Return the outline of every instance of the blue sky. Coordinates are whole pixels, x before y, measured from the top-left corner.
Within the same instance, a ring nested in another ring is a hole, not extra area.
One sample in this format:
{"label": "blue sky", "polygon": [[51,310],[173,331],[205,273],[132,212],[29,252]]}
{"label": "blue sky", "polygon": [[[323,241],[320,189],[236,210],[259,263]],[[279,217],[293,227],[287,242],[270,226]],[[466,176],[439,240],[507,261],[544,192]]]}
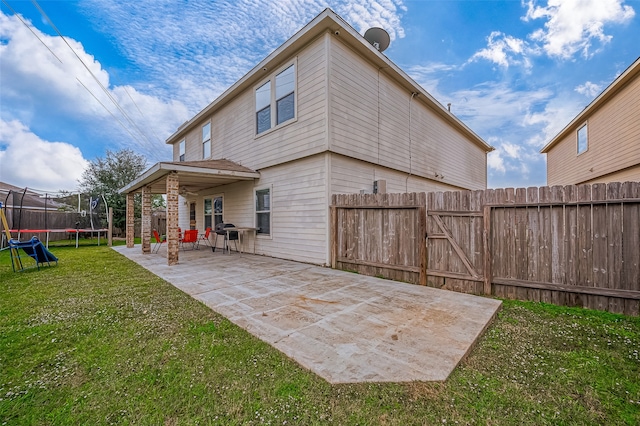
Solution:
{"label": "blue sky", "polygon": [[87,162],[109,150],[130,148],[146,156],[150,164],[172,158],[165,139],[325,8],[330,7],[362,34],[371,26],[384,27],[393,39],[385,54],[444,105],[452,103],[451,111],[496,149],[488,158],[489,187],[541,186],[546,184],[545,157],[538,151],[640,55],[640,0],[436,1],[371,0],[339,1],[297,0],[179,1],[137,0],[29,1],[1,0],[0,7],[0,181],[45,190],[74,189]]}

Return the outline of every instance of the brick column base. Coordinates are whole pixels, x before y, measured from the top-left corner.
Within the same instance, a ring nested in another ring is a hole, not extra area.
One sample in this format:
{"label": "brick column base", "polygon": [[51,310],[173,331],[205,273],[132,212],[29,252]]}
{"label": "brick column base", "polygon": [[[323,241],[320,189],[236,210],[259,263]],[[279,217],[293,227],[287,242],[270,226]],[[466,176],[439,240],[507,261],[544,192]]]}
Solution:
{"label": "brick column base", "polygon": [[174,172],[167,175],[166,182],[167,212],[166,216],[167,224],[167,261],[169,266],[177,264],[179,259],[178,212],[179,205],[178,204],[179,200],[178,196],[179,186],[179,181],[178,174]]}
{"label": "brick column base", "polygon": [[129,248],[134,248],[135,226],[134,198],[134,193],[127,193],[126,198],[126,246]]}
{"label": "brick column base", "polygon": [[148,255],[151,251],[150,239],[151,237],[151,189],[148,185],[142,188],[142,215],[141,232],[142,252]]}

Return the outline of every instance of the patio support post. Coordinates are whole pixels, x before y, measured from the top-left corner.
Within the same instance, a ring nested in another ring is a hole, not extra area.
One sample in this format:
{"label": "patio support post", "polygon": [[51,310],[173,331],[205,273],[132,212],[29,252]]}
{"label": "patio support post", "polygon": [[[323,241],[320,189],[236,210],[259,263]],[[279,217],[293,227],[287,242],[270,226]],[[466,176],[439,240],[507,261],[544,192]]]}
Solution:
{"label": "patio support post", "polygon": [[126,244],[127,248],[134,248],[135,226],[134,198],[134,192],[126,193]]}
{"label": "patio support post", "polygon": [[179,250],[178,219],[179,199],[178,195],[179,187],[179,180],[177,172],[172,172],[167,175],[166,182],[167,228],[167,262],[169,266],[177,264],[179,259]]}
{"label": "patio support post", "polygon": [[142,209],[141,232],[142,252],[145,254],[149,254],[151,251],[151,246],[150,242],[151,234],[151,186],[144,186],[142,189]]}

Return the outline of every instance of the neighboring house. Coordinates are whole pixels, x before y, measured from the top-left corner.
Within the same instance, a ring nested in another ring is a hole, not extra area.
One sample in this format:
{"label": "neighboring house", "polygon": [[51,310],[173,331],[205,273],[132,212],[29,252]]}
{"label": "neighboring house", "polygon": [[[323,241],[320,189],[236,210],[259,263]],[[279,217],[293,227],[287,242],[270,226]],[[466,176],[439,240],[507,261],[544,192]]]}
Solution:
{"label": "neighboring house", "polygon": [[547,185],[556,185],[640,181],[640,57],[632,64],[542,149],[541,153],[547,154]]}
{"label": "neighboring house", "polygon": [[[486,154],[493,149],[331,10],[326,9],[209,105],[178,129],[167,141],[173,148],[174,162],[158,163],[120,191],[129,194],[136,192],[167,193],[168,238],[171,243],[174,212],[169,191],[176,192],[177,226],[201,230],[222,221],[258,229],[247,246],[259,254],[325,265],[330,263],[329,228],[331,194],[343,193],[380,192],[404,192],[473,189],[485,189],[487,180]],[[169,244],[169,265],[178,261]]]}

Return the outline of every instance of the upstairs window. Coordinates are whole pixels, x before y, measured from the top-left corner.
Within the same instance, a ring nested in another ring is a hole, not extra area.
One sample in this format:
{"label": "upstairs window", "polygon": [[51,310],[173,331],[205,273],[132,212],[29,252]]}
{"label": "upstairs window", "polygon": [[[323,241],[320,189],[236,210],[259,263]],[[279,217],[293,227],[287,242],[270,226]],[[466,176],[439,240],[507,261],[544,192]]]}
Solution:
{"label": "upstairs window", "polygon": [[203,155],[203,159],[208,159],[211,155],[211,123],[206,123],[202,128],[202,133]]}
{"label": "upstairs window", "polygon": [[277,125],[294,118],[295,88],[294,65],[292,65],[276,76],[275,83],[276,81],[276,125]]}
{"label": "upstairs window", "polygon": [[256,106],[257,128],[257,133],[259,134],[271,128],[271,82],[269,81],[256,90]]}
{"label": "upstairs window", "polygon": [[577,132],[577,153],[580,154],[588,149],[588,141],[587,124],[584,124]]}
{"label": "upstairs window", "polygon": [[295,68],[295,64],[292,64],[256,89],[255,95],[256,97],[256,133],[259,134],[279,125],[295,118],[295,91],[296,85]]}
{"label": "upstairs window", "polygon": [[185,161],[185,142],[184,140],[180,142],[179,147],[179,161],[181,162]]}

